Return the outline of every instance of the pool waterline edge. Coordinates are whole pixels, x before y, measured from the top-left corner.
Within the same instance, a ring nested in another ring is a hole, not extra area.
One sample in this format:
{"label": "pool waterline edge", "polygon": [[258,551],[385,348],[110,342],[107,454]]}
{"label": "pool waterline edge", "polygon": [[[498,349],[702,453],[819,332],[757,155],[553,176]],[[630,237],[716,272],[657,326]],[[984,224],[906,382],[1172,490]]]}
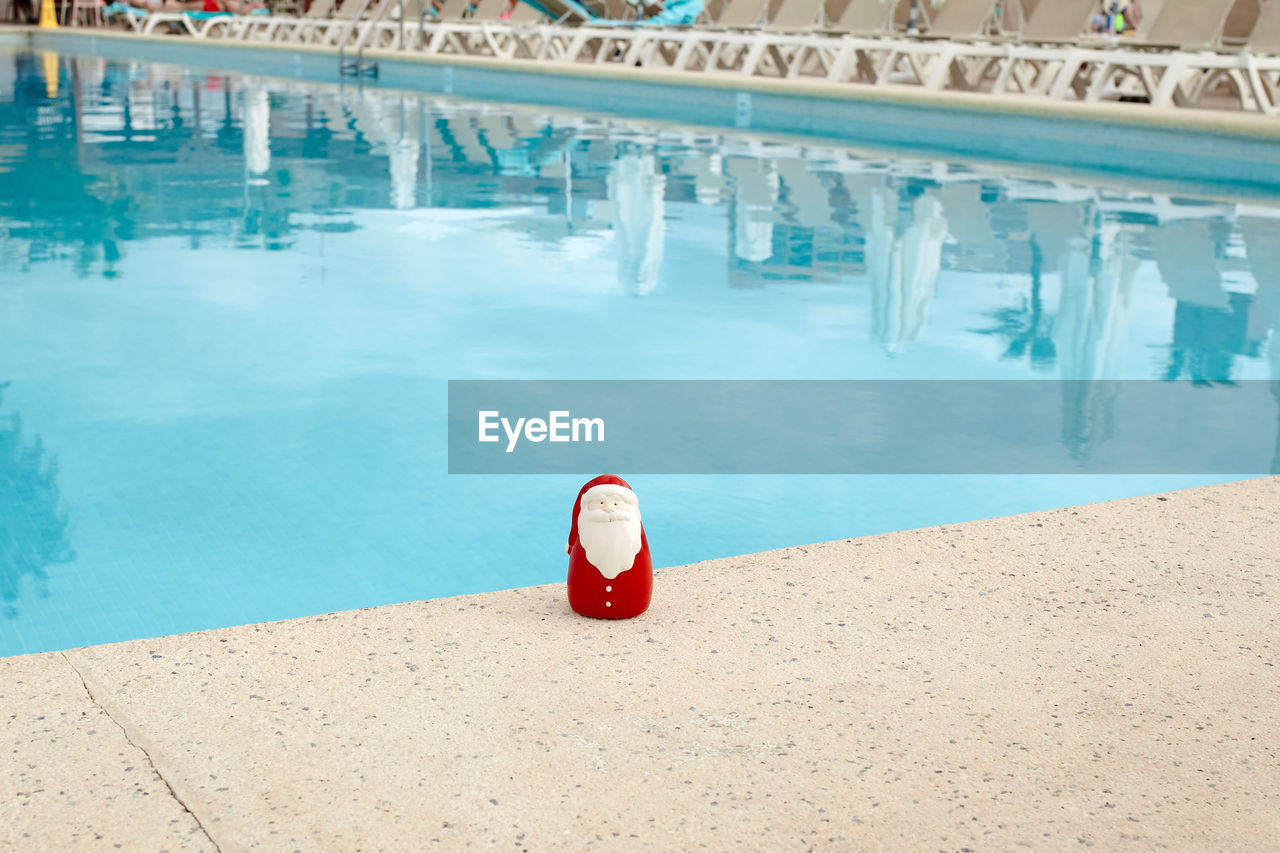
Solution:
{"label": "pool waterline edge", "polygon": [[[904,86],[883,87],[632,68],[369,51],[381,68],[376,88],[565,107],[699,125],[796,134],[909,151],[1087,171],[1121,179],[1137,177],[1259,187],[1280,193],[1280,177],[1270,177],[1280,139],[1280,120],[1252,114],[1111,104],[1088,104],[1018,96],[916,91]],[[336,51],[306,45],[248,44],[84,30],[43,31],[27,27],[0,27],[0,42],[40,49],[90,52],[105,56],[354,86],[366,84],[340,76]]]}

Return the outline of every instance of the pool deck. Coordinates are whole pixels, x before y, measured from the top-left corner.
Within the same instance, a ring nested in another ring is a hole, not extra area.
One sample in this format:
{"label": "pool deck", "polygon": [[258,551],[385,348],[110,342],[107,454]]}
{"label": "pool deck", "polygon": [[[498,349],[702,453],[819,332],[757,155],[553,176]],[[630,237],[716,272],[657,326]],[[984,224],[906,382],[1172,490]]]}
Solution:
{"label": "pool deck", "polygon": [[559,584],[0,660],[0,698],[9,763],[0,778],[0,846],[46,850],[81,845],[96,849],[515,849],[1013,849],[1119,848],[1245,851],[1280,850],[1280,610],[1280,477],[729,558],[660,570],[651,612],[631,622],[591,621],[570,613]]}

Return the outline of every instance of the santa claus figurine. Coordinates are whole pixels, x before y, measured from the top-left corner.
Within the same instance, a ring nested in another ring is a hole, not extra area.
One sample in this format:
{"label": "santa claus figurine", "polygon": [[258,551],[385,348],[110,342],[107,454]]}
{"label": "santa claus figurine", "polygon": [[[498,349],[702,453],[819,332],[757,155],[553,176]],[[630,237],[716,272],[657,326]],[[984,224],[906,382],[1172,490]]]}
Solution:
{"label": "santa claus figurine", "polygon": [[579,614],[597,618],[618,619],[638,616],[647,609],[651,598],[653,573],[649,549],[642,524],[636,496],[624,479],[611,475],[602,475],[591,480],[582,487],[573,506],[571,528],[566,550],[569,555],[568,594],[570,605]]}

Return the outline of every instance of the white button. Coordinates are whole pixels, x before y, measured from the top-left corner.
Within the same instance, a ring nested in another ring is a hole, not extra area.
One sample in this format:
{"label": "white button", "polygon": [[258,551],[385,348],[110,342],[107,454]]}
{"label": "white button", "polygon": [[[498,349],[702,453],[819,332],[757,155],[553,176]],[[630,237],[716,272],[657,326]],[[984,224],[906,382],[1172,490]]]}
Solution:
{"label": "white button", "polygon": [[610,592],[612,591],[612,587],[610,586],[606,586],[606,592]]}
{"label": "white button", "polygon": [[607,607],[611,607],[611,602],[607,601],[605,603],[606,608]]}

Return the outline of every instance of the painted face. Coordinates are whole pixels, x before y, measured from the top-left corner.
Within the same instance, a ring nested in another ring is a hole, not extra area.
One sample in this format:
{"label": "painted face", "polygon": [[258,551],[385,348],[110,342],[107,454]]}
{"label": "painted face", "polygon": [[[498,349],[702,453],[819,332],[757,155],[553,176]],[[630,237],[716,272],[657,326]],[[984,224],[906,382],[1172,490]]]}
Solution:
{"label": "painted face", "polygon": [[595,487],[584,494],[578,519],[578,536],[588,559],[605,578],[612,579],[631,567],[642,543],[640,514],[634,492],[616,487]]}

